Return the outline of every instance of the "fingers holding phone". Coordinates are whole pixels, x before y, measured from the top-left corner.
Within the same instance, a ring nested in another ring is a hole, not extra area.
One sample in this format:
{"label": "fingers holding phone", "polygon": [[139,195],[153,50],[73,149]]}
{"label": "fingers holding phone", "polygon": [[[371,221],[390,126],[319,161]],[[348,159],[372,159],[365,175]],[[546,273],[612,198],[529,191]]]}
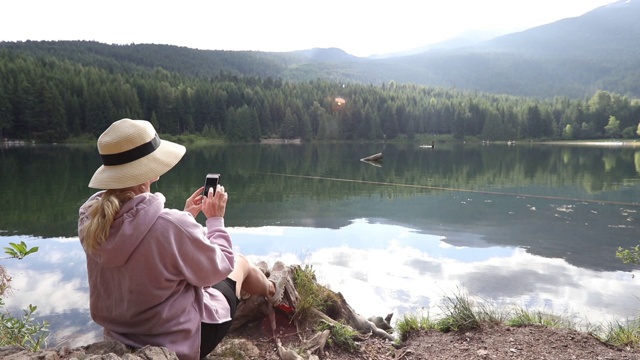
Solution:
{"label": "fingers holding phone", "polygon": [[211,189],[213,189],[215,194],[218,185],[220,181],[220,174],[214,173],[209,173],[208,175],[207,173],[205,180],[204,189],[202,195],[206,197]]}
{"label": "fingers holding phone", "polygon": [[[207,218],[214,217],[223,217],[225,214],[228,195],[223,186],[219,184],[219,173],[214,175],[218,175],[215,179],[215,186],[211,181],[208,174],[205,184],[204,195],[202,203],[202,211]],[[207,185],[208,180],[210,182],[208,188]]]}
{"label": "fingers holding phone", "polygon": [[184,211],[190,212],[195,219],[201,210],[204,197],[202,195],[203,187],[201,187],[193,193],[186,201],[185,204]]}

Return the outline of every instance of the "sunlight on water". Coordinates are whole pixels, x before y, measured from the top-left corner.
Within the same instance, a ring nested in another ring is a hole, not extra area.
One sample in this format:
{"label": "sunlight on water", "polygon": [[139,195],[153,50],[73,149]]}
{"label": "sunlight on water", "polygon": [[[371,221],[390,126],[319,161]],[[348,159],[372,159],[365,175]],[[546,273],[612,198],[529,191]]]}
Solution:
{"label": "sunlight on water", "polygon": [[[396,320],[404,314],[421,314],[438,317],[442,298],[464,293],[507,309],[513,306],[534,310],[540,310],[571,317],[584,323],[598,324],[635,317],[640,306],[637,296],[640,292],[640,285],[633,277],[638,272],[597,271],[574,266],[559,258],[547,258],[530,254],[525,248],[502,246],[468,247],[452,245],[445,236],[424,233],[403,226],[377,223],[366,219],[356,219],[346,226],[336,229],[268,226],[255,228],[236,227],[230,229],[236,250],[244,254],[252,261],[265,260],[271,265],[278,259],[290,264],[312,265],[319,282],[342,294],[355,310],[366,317],[393,313]],[[46,239],[18,236],[2,236],[0,246],[8,246],[9,242],[25,241],[31,246],[40,246],[40,251],[20,261],[8,259],[1,261],[13,278],[13,293],[6,304],[16,314],[29,304],[37,305],[39,317],[50,322],[52,331],[48,346],[56,346],[62,343],[73,346],[89,343],[100,338],[100,328],[91,321],[88,308],[88,292],[84,253],[76,238],[54,238]],[[466,234],[469,238],[478,235]]]}

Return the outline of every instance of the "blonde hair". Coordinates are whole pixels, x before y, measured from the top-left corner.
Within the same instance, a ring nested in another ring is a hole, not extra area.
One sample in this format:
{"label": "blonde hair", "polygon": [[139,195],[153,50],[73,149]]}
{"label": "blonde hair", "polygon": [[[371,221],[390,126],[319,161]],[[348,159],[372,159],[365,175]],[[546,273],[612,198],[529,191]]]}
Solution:
{"label": "blonde hair", "polygon": [[148,191],[150,185],[146,184],[142,184],[131,188],[106,190],[100,197],[90,201],[85,205],[87,210],[85,217],[79,228],[79,236],[83,239],[82,243],[84,248],[89,252],[93,252],[106,242],[109,236],[111,226],[122,205],[134,197],[138,194]]}

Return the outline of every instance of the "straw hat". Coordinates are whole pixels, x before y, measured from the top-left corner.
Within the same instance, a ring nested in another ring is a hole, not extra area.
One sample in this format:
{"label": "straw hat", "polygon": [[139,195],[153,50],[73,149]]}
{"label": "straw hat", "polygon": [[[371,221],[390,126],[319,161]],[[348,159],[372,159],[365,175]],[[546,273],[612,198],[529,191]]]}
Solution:
{"label": "straw hat", "polygon": [[156,178],[165,173],[178,163],[185,153],[185,147],[178,144],[160,139],[151,123],[144,120],[133,120],[125,118],[115,122],[101,134],[97,142],[97,147],[102,159],[103,165],[96,170],[88,186],[97,189],[116,189],[125,188],[141,184]]}

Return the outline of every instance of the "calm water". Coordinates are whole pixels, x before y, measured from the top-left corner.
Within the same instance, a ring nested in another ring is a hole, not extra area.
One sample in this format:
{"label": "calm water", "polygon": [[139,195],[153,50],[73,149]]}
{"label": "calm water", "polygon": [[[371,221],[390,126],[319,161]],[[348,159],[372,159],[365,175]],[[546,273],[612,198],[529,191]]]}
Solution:
{"label": "calm water", "polygon": [[[320,282],[343,294],[354,310],[366,316],[415,313],[437,314],[443,297],[464,293],[507,307],[514,306],[572,316],[579,321],[598,324],[635,317],[640,307],[638,271],[615,258],[616,248],[636,246],[640,238],[640,150],[612,147],[471,145],[428,148],[375,144],[333,144],[329,145],[230,146],[190,149],[175,169],[161,178],[153,190],[164,193],[169,207],[182,208],[187,197],[203,183],[206,172],[221,172],[223,185],[231,193],[226,218],[236,248],[251,259],[313,265]],[[52,146],[0,147],[0,246],[23,240],[41,251],[20,261],[13,259],[0,260],[13,277],[13,295],[7,300],[9,309],[18,313],[30,303],[37,305],[40,318],[51,322],[50,347],[63,343],[78,345],[97,340],[101,331],[89,318],[85,259],[76,234],[77,208],[93,191],[85,186],[100,163],[95,149]],[[360,162],[360,158],[383,151],[384,160],[376,165]]]}

